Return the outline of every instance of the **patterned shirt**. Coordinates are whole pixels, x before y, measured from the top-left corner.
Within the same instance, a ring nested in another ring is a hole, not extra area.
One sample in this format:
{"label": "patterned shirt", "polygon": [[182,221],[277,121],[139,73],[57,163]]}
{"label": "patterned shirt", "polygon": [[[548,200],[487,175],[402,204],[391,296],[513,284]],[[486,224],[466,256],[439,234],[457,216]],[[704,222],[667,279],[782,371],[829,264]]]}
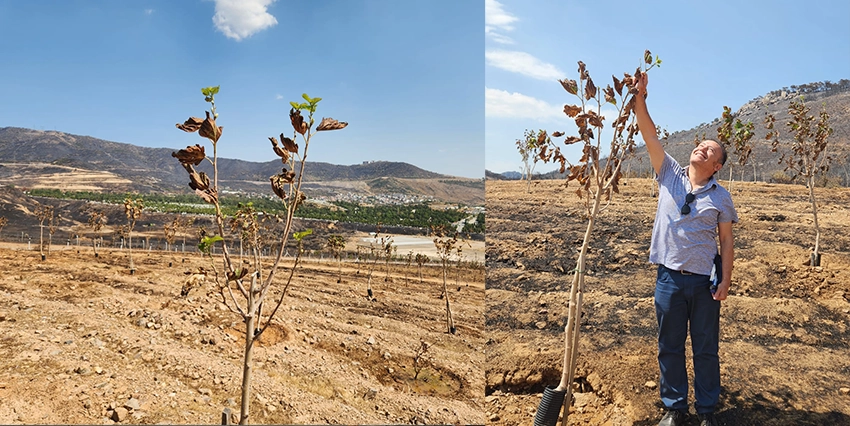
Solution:
{"label": "patterned shirt", "polygon": [[652,233],[650,252],[650,263],[661,264],[671,269],[682,270],[703,275],[710,275],[713,267],[713,260],[717,251],[717,228],[719,223],[738,223],[738,217],[729,192],[717,182],[713,175],[705,186],[693,192],[695,199],[689,204],[691,211],[688,215],[681,214],[681,209],[691,188],[686,169],[681,166],[666,152],[657,178],[659,185],[658,205]]}

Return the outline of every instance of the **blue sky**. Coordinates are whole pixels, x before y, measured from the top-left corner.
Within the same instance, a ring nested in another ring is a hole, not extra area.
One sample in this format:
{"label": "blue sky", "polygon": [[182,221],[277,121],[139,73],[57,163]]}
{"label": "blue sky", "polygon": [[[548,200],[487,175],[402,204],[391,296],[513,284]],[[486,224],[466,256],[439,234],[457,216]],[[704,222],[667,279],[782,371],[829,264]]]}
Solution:
{"label": "blue sky", "polygon": [[276,159],[267,137],[293,131],[288,119],[289,101],[300,101],[302,93],[322,98],[317,111],[317,121],[326,116],[351,123],[346,130],[321,133],[312,141],[308,160],[348,165],[368,160],[404,161],[434,172],[467,177],[484,177],[484,66],[484,5],[477,1],[431,0],[402,1],[380,0],[298,1],[293,0],[37,1],[0,0],[0,127],[13,126],[65,132],[150,147],[181,148],[204,140],[174,128],[191,115],[202,117],[209,104],[204,102],[200,87],[221,85],[216,104],[224,131],[219,145],[219,156],[260,162]]}
{"label": "blue sky", "polygon": [[[808,1],[787,0],[721,1],[616,1],[582,2],[571,0],[486,0],[485,13],[485,160],[487,169],[495,172],[520,171],[521,158],[513,142],[522,137],[525,129],[539,129],[569,131],[571,121],[563,112],[563,105],[577,103],[578,99],[565,91],[557,80],[563,78],[578,79],[577,62],[583,60],[597,87],[603,88],[611,82],[611,74],[622,79],[623,72],[634,73],[646,48],[664,62],[649,73],[648,106],[654,121],[671,132],[689,129],[720,116],[724,105],[736,110],[749,100],[783,87],[819,81],[850,78],[850,2],[842,0]],[[563,151],[570,161],[576,162],[581,154],[577,144]],[[602,145],[610,143],[611,131],[607,119]],[[540,163],[534,172],[551,171],[556,167]],[[603,115],[610,118],[613,108],[603,108]]]}

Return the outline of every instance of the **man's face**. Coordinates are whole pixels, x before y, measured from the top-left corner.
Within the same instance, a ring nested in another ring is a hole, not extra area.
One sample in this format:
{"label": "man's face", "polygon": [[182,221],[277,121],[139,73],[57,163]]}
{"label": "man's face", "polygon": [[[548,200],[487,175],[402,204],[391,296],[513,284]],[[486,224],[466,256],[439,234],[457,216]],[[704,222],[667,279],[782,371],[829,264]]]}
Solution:
{"label": "man's face", "polygon": [[692,165],[704,167],[712,169],[714,173],[721,168],[722,151],[720,146],[716,141],[710,140],[703,140],[698,146],[694,148],[691,154],[690,161]]}

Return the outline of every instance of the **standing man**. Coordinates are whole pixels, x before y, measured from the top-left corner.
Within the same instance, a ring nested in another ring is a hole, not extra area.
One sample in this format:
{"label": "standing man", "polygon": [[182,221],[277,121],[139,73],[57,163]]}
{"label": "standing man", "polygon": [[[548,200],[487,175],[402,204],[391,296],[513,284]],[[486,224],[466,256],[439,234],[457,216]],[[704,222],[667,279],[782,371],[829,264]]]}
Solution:
{"label": "standing man", "polygon": [[[655,293],[655,304],[658,326],[658,359],[660,370],[660,397],[667,411],[658,426],[686,425],[688,414],[688,379],[686,370],[685,343],[689,325],[693,353],[695,408],[702,426],[716,426],[714,411],[720,395],[720,373],[718,352],[720,301],[725,300],[729,290],[734,257],[732,224],[739,221],[729,193],[714,178],[714,174],[722,168],[727,156],[723,146],[714,140],[704,140],[691,152],[688,167],[683,168],[666,152],[657,137],[654,124],[648,112],[645,99],[648,77],[644,72],[638,81],[635,112],[659,185],[658,205],[652,233],[650,262],[658,265]],[[722,266],[718,273],[718,284],[714,290],[710,277],[718,250],[716,240],[718,236]]]}

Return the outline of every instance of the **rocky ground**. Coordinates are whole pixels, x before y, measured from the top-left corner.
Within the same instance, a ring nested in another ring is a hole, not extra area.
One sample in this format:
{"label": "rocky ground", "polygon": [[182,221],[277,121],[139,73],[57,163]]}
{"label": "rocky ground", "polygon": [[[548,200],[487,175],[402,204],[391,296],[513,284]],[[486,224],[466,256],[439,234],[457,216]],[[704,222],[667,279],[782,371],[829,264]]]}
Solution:
{"label": "rocky ground", "polygon": [[[137,270],[130,276],[126,252],[103,249],[99,258],[94,258],[91,248],[60,247],[42,261],[37,251],[25,251],[26,245],[0,244],[0,340],[0,424],[218,423],[224,408],[239,411],[245,323],[221,303],[221,298],[211,281],[180,298],[187,272],[209,264],[202,257],[157,252],[133,254]],[[484,271],[463,269],[458,279],[452,272],[449,287],[457,334],[446,333],[441,269],[426,266],[421,284],[416,269],[393,264],[388,282],[383,269],[375,269],[372,282],[374,300],[366,297],[367,268],[349,264],[343,268],[343,281],[337,284],[337,265],[328,261],[306,263],[298,272],[277,317],[255,346],[251,407],[251,423],[340,424],[471,424],[484,422]],[[426,356],[414,364],[414,356],[424,340],[430,346]]]}
{"label": "rocky ground", "polygon": [[[720,346],[722,391],[718,417],[723,425],[850,425],[850,206],[850,189],[816,189],[819,205],[821,267],[807,266],[815,235],[808,192],[803,186],[735,182],[732,193],[741,221],[734,227],[736,256],[731,295],[722,305]],[[534,183],[529,195],[523,182],[487,181],[486,397],[485,410],[489,424],[530,425],[545,386],[555,386],[560,380],[569,286],[587,223],[583,202],[559,180]],[[569,424],[608,425],[656,425],[662,411],[657,390],[656,329],[653,302],[655,267],[647,262],[656,199],[650,196],[650,180],[630,179],[599,218],[592,235],[581,329],[579,362]]]}

